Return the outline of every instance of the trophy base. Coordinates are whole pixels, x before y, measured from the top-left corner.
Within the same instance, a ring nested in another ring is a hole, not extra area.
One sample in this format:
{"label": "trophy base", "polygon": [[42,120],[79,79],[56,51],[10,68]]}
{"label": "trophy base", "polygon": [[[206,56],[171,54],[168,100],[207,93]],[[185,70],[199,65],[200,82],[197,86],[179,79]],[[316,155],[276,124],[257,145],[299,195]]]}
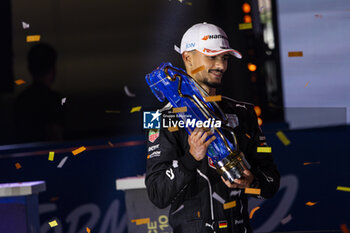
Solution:
{"label": "trophy base", "polygon": [[224,177],[224,179],[230,181],[230,183],[234,183],[234,180],[242,178],[244,169],[244,166],[243,153],[234,153],[217,162],[216,166],[218,173]]}

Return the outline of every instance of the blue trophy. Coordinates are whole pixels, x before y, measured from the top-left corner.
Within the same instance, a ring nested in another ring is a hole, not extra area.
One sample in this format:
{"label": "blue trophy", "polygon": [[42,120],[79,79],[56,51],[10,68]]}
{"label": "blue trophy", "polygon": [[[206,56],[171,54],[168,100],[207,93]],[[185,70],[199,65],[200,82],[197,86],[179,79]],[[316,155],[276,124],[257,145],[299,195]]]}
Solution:
{"label": "blue trophy", "polygon": [[[164,102],[166,98],[174,108],[187,107],[187,112],[183,112],[177,113],[177,116],[185,122],[184,127],[190,136],[197,125],[196,122],[211,122],[211,124],[207,124],[206,128],[211,131],[216,138],[208,147],[207,155],[211,158],[219,174],[232,183],[234,179],[238,179],[242,177],[245,165],[249,170],[250,167],[244,157],[243,153],[239,151],[237,141],[233,129],[229,124],[227,118],[219,106],[216,102],[206,102],[201,93],[208,97],[208,94],[185,70],[175,67],[170,63],[162,63],[157,69],[146,75],[146,81],[153,93],[159,101]],[[224,131],[231,137],[232,142],[225,137]]]}

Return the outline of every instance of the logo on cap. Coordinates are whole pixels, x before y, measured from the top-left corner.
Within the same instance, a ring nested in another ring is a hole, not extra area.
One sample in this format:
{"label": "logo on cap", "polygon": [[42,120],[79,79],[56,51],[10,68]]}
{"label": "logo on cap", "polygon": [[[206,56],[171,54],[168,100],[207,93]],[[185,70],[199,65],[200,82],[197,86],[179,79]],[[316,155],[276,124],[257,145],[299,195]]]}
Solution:
{"label": "logo on cap", "polygon": [[215,39],[223,39],[228,40],[228,38],[220,34],[216,34],[218,35],[207,35],[202,38],[202,40]]}

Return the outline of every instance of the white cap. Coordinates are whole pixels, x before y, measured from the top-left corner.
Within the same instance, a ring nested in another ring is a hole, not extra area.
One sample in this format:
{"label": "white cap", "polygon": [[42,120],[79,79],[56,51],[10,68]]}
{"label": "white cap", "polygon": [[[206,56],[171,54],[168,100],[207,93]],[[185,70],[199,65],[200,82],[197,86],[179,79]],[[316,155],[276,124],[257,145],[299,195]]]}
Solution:
{"label": "white cap", "polygon": [[181,42],[181,46],[180,51],[181,55],[184,51],[189,51],[196,50],[208,56],[215,56],[222,53],[227,52],[236,57],[240,59],[243,56],[236,50],[230,48],[229,42],[226,34],[221,28],[215,25],[205,23],[196,24],[187,30],[183,36]]}

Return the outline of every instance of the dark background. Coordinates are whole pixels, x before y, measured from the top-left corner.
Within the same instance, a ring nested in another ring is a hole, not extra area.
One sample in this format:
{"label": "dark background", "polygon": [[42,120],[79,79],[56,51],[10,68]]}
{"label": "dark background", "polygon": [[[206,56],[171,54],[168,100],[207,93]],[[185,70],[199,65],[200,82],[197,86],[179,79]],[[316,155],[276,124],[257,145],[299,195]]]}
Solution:
{"label": "dark background", "polygon": [[[26,55],[33,43],[25,43],[26,35],[40,34],[43,42],[51,44],[58,51],[57,76],[54,88],[67,98],[65,106],[66,116],[65,140],[69,140],[138,134],[142,132],[142,112],[129,113],[133,106],[142,106],[142,110],[153,109],[162,106],[152,94],[144,79],[145,75],[153,70],[162,62],[172,62],[175,66],[183,67],[181,57],[174,49],[174,45],[180,46],[182,36],[187,29],[196,23],[205,22],[212,23],[222,27],[229,37],[231,47],[240,51],[244,55],[242,60],[231,58],[227,72],[224,77],[223,87],[219,92],[234,99],[253,103],[262,107],[264,123],[283,121],[282,102],[282,91],[280,87],[278,40],[275,40],[276,47],[272,50],[267,47],[263,38],[263,30],[265,26],[261,21],[257,1],[199,0],[190,1],[160,0],[143,1],[139,0],[90,2],[82,1],[49,1],[36,0],[32,2],[15,1],[3,3],[11,7],[12,11],[3,10],[6,20],[1,22],[6,25],[8,40],[0,45],[8,51],[2,58],[7,61],[1,79],[8,92],[0,92],[1,114],[0,124],[1,128],[0,144],[14,144],[14,137],[12,117],[12,104],[15,96],[30,84],[30,77],[26,67]],[[246,1],[252,8],[253,30],[238,31],[238,24],[243,22],[242,5]],[[267,92],[266,86],[266,77],[274,79],[280,88]],[[256,63],[258,68],[256,72],[252,72],[247,69],[248,62]],[[27,83],[19,86],[11,87],[15,79],[24,79]],[[126,96],[123,86],[128,86],[129,90],[137,95],[133,98]],[[22,21],[31,24],[29,29],[22,29]],[[117,110],[121,113],[106,113],[105,110]],[[274,24],[275,35],[277,35],[276,24]],[[264,9],[272,12],[274,6],[270,9]],[[274,68],[267,69],[268,64]],[[257,80],[252,82],[252,76]]]}

